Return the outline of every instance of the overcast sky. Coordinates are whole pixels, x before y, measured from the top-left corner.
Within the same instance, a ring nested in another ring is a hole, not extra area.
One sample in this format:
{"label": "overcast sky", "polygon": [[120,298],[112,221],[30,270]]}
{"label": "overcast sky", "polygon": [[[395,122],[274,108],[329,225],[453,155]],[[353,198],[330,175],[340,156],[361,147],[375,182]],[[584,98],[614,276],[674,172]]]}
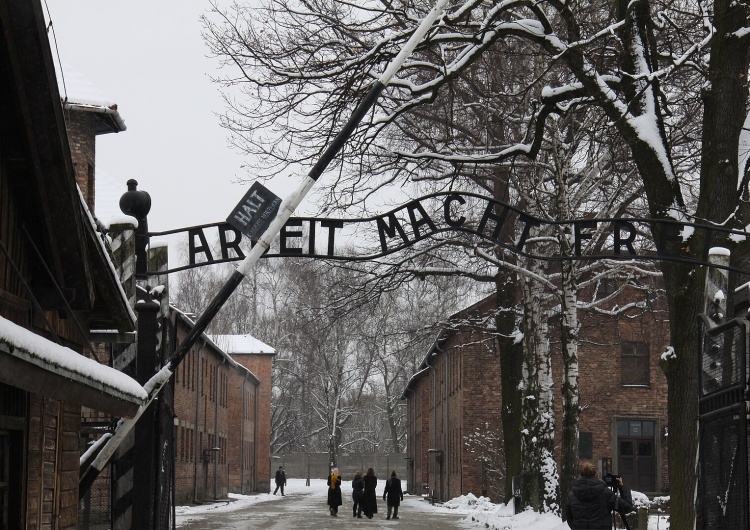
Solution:
{"label": "overcast sky", "polygon": [[[244,175],[243,164],[253,165],[253,160],[245,160],[227,146],[226,133],[219,125],[216,115],[224,107],[217,86],[210,81],[209,74],[215,73],[219,62],[206,58],[207,50],[202,39],[199,18],[210,5],[204,0],[131,0],[126,2],[106,0],[46,0],[54,31],[48,32],[54,55],[56,48],[64,67],[87,79],[108,101],[116,102],[127,127],[126,132],[99,136],[97,142],[97,197],[96,214],[105,222],[119,213],[118,202],[128,179],[135,178],[152,199],[149,230],[159,231],[225,220],[250,185],[236,184],[236,176]],[[285,197],[299,182],[280,182],[266,184],[277,195]]]}

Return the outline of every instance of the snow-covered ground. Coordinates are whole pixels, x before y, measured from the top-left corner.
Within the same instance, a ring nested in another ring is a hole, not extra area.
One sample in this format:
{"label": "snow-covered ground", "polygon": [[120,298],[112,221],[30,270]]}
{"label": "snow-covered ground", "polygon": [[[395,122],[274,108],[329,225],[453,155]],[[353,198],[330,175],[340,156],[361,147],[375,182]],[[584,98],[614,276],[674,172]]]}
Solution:
{"label": "snow-covered ground", "polygon": [[[528,511],[515,515],[511,506],[491,503],[486,498],[469,495],[459,497],[441,505],[430,506],[425,502],[430,510],[454,515],[459,514],[465,517],[464,524],[470,523],[478,528],[501,530],[569,530],[569,526],[556,516]],[[280,498],[269,494],[247,495],[230,494],[231,502],[220,502],[205,505],[177,507],[178,526],[190,520],[217,514],[243,510],[258,504]],[[310,486],[305,485],[305,479],[290,479],[285,490],[285,494],[300,495],[318,495],[323,496],[327,486],[324,480],[313,479]],[[651,516],[647,530],[670,530],[666,517]],[[345,481],[342,485],[342,494],[346,505],[351,496],[351,481]],[[378,498],[381,498],[385,480],[379,480],[377,490]],[[645,496],[633,493],[636,503],[646,501]]]}

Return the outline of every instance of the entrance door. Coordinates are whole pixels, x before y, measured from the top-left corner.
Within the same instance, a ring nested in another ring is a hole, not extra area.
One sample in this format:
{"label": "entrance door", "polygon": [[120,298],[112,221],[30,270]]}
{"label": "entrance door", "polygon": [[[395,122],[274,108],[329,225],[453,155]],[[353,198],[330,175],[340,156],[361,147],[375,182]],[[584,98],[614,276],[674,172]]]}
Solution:
{"label": "entrance door", "polygon": [[9,528],[8,515],[8,506],[9,470],[8,464],[9,462],[9,443],[7,431],[0,431],[0,530],[5,530]]}
{"label": "entrance door", "polygon": [[656,475],[655,440],[654,436],[655,428],[655,422],[651,421],[631,420],[618,420],[618,438],[617,442],[618,460],[618,466],[617,473],[621,475],[624,483],[634,490],[645,492],[656,492]]}

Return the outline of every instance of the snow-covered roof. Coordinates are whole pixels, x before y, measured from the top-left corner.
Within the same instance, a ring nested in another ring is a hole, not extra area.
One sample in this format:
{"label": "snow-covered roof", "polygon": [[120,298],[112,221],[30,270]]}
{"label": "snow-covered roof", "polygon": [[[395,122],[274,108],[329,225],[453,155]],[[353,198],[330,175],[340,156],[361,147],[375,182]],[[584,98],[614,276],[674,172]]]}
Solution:
{"label": "snow-covered roof", "polygon": [[59,86],[64,108],[68,110],[97,113],[99,118],[99,125],[96,130],[96,134],[102,134],[125,131],[127,128],[124,121],[119,113],[117,104],[106,98],[100,90],[87,79],[68,65],[57,66],[56,71]]}
{"label": "snow-covered roof", "polygon": [[98,410],[109,411],[114,409],[135,411],[147,397],[145,390],[134,379],[123,373],[86,357],[68,348],[55,343],[0,316],[0,379],[9,384],[52,397],[69,400]]}
{"label": "snow-covered roof", "polygon": [[243,335],[213,335],[210,337],[213,342],[218,345],[227,353],[232,355],[241,354],[266,354],[275,355],[277,350],[248,334]]}

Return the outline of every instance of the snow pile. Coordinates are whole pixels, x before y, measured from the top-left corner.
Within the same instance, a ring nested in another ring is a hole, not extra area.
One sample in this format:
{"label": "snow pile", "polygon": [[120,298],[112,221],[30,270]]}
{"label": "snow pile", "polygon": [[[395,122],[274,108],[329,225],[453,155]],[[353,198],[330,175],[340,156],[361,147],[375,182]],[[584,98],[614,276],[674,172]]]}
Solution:
{"label": "snow pile", "polygon": [[515,515],[513,507],[505,504],[495,504],[485,497],[477,497],[469,492],[469,494],[455,498],[443,504],[443,507],[467,515],[465,522],[476,524],[481,527],[493,530],[569,530],[568,525],[562,522],[560,517],[550,514],[540,514],[529,510]]}
{"label": "snow pile", "polygon": [[483,496],[477,497],[474,494],[470,493],[469,494],[454,498],[443,504],[444,507],[457,510],[462,512],[466,510],[477,511],[488,511],[497,509],[499,506],[491,502],[489,498]]}

